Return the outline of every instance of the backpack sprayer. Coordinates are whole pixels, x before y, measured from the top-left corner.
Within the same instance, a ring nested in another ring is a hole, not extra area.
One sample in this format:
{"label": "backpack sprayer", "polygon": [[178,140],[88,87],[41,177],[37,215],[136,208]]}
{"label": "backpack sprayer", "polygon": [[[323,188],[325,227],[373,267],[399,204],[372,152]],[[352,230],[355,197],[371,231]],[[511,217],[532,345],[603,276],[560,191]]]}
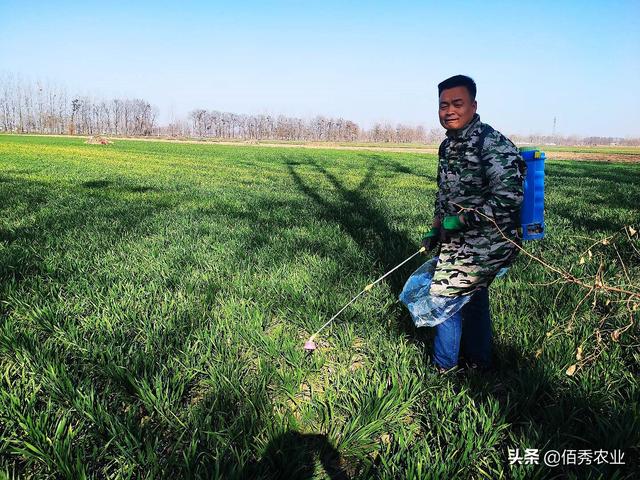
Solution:
{"label": "backpack sprayer", "polygon": [[[521,236],[523,240],[536,240],[544,238],[545,231],[544,216],[544,169],[545,153],[534,147],[520,147],[520,153],[527,166],[527,171],[523,185],[523,200],[520,215]],[[423,247],[376,280],[365,287],[332,317],[315,332],[304,344],[304,350],[310,353],[317,349],[317,345],[314,341],[315,337],[325,328],[331,324],[342,312],[358,298],[371,289],[376,284],[420,253],[427,250]],[[482,137],[480,147],[480,151],[484,140]]]}
{"label": "backpack sprayer", "polygon": [[524,194],[520,219],[523,240],[536,240],[544,238],[545,231],[544,216],[544,169],[545,153],[534,147],[520,147],[520,153],[527,166],[527,172],[524,181],[523,190]]}

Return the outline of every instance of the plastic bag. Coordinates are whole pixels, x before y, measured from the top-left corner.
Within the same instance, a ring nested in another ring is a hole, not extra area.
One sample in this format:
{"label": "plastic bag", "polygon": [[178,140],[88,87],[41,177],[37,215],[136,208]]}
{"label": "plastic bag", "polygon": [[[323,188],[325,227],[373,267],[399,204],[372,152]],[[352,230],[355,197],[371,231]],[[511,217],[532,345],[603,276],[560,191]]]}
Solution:
{"label": "plastic bag", "polygon": [[471,295],[463,295],[451,297],[445,296],[430,295],[429,291],[431,283],[439,257],[434,257],[418,268],[408,279],[399,297],[400,301],[407,307],[410,313],[416,327],[431,326],[435,326],[445,321],[462,308],[470,299]]}

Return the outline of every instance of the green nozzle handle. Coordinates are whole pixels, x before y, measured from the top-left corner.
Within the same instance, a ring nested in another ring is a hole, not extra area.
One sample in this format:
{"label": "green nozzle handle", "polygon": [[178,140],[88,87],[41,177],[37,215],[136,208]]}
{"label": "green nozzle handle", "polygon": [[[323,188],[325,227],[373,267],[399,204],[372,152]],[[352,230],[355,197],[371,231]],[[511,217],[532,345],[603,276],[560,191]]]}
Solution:
{"label": "green nozzle handle", "polygon": [[463,229],[464,225],[456,214],[452,216],[446,216],[443,220],[442,225],[445,230],[453,231]]}

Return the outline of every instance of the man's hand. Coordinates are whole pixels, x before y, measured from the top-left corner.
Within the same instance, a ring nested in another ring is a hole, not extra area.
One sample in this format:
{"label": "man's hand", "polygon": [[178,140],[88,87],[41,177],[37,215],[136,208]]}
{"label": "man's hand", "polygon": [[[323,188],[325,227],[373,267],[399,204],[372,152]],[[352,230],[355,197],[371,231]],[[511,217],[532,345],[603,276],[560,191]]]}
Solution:
{"label": "man's hand", "polygon": [[435,248],[439,242],[440,228],[432,227],[430,231],[425,234],[422,239],[422,246],[426,249],[425,253]]}

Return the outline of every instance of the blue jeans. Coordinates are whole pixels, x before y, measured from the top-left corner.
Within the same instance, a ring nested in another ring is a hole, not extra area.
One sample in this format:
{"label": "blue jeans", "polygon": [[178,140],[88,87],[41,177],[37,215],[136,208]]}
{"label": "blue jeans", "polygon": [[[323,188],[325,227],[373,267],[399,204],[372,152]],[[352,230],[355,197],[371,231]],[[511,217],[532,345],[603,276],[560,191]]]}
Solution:
{"label": "blue jeans", "polygon": [[445,321],[435,326],[435,334],[433,348],[433,362],[436,366],[448,369],[457,366],[460,352],[467,362],[476,364],[483,367],[489,367],[491,363],[492,337],[492,331],[489,304],[488,288],[484,287],[473,292],[470,300],[455,314]]}

